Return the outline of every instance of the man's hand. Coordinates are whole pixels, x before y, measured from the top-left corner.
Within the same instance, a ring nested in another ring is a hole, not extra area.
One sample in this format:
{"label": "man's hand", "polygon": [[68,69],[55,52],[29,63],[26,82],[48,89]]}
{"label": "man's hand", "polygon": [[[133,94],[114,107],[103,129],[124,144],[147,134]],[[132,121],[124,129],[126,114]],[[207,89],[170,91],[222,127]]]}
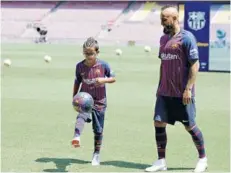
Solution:
{"label": "man's hand", "polygon": [[183,104],[186,105],[190,103],[191,101],[191,90],[189,89],[185,89],[184,93],[183,94]]}

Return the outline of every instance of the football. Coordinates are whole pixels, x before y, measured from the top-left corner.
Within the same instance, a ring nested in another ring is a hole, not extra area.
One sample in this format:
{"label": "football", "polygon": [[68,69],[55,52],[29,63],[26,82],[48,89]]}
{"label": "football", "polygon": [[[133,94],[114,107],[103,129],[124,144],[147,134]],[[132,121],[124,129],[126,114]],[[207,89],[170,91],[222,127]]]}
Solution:
{"label": "football", "polygon": [[84,92],[80,92],[76,94],[73,98],[72,104],[74,109],[78,112],[81,113],[90,113],[92,110],[94,103],[94,101],[92,97],[89,93]]}
{"label": "football", "polygon": [[115,52],[117,56],[123,55],[122,54],[122,50],[120,49],[116,49]]}
{"label": "football", "polygon": [[50,56],[46,55],[44,57],[45,62],[49,63],[50,61],[51,63],[52,58]]}
{"label": "football", "polygon": [[10,67],[12,62],[11,61],[10,59],[5,59],[3,63],[5,66]]}
{"label": "football", "polygon": [[144,49],[145,52],[151,52],[151,47],[149,46],[145,46]]}

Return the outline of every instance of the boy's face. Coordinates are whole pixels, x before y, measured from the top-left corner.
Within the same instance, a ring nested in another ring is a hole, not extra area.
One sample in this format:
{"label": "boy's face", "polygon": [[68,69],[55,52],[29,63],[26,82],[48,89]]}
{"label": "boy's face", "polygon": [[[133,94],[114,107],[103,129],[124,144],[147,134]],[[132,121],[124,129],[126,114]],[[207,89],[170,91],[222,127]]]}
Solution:
{"label": "boy's face", "polygon": [[91,64],[95,62],[97,55],[97,53],[94,47],[88,47],[90,48],[85,48],[83,49],[83,53],[87,62],[87,63]]}

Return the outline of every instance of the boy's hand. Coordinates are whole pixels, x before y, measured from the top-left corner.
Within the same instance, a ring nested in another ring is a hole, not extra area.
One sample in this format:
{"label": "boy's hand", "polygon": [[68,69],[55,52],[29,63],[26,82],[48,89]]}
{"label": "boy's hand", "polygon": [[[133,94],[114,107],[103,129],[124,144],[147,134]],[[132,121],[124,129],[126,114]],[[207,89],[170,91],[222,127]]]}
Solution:
{"label": "boy's hand", "polygon": [[96,78],[96,86],[99,86],[106,83],[106,78],[98,77],[100,78]]}

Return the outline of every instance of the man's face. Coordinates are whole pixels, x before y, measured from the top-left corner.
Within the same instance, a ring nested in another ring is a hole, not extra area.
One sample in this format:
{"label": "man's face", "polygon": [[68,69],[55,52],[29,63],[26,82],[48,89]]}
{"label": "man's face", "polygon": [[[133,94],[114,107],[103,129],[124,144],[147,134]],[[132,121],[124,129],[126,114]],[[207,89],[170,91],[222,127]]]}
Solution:
{"label": "man's face", "polygon": [[164,33],[167,34],[171,34],[169,33],[173,32],[174,28],[174,20],[173,16],[168,14],[163,11],[161,14],[160,19],[161,17],[161,24],[164,28]]}
{"label": "man's face", "polygon": [[83,49],[83,53],[88,64],[89,63],[90,64],[95,62],[97,56],[97,52],[96,52],[94,47],[88,47],[90,48],[85,48]]}

